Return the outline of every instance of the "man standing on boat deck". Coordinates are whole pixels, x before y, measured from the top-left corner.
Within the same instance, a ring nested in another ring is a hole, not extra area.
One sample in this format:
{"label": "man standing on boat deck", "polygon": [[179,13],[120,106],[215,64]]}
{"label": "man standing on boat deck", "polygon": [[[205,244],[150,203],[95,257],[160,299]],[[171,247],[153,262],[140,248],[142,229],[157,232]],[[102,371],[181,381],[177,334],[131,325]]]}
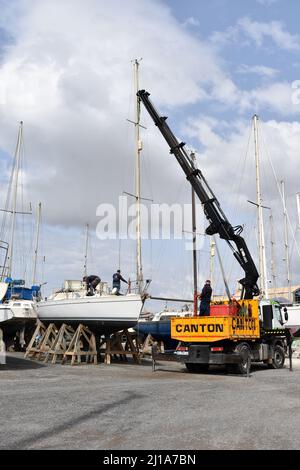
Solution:
{"label": "man standing on boat deck", "polygon": [[89,275],[91,276],[84,276],[82,281],[86,283],[87,295],[88,296],[92,296],[94,295],[94,291],[98,284],[100,283],[101,279],[97,276],[93,275]]}
{"label": "man standing on boat deck", "polygon": [[212,294],[212,290],[210,280],[206,280],[205,284],[199,297],[201,301],[200,303],[199,316],[209,316],[210,312],[210,303]]}
{"label": "man standing on boat deck", "polygon": [[117,271],[113,276],[113,289],[116,289],[116,295],[121,295],[120,292],[121,285],[121,281],[125,282],[127,284],[129,283],[122,277],[121,272],[122,271],[118,270]]}

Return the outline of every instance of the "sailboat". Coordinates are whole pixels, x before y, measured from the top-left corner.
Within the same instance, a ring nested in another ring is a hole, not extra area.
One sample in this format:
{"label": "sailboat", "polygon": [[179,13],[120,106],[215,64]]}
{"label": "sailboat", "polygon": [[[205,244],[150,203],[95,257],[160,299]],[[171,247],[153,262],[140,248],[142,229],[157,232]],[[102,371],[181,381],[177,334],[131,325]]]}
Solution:
{"label": "sailboat", "polygon": [[[136,201],[137,223],[137,292],[133,293],[129,290],[125,295],[117,295],[110,290],[106,282],[102,282],[97,286],[95,294],[92,296],[87,295],[87,291],[85,285],[82,281],[65,281],[63,289],[55,292],[46,299],[38,303],[38,317],[45,324],[54,323],[57,325],[64,323],[74,326],[81,324],[88,326],[92,331],[99,335],[107,335],[120,330],[130,328],[137,324],[146,296],[146,290],[149,283],[144,283],[143,278],[141,259],[140,208],[140,154],[141,148],[139,134],[139,101],[136,99],[136,119],[134,123],[136,130],[136,192],[135,197]],[[136,59],[134,62],[135,81],[136,91],[138,90],[138,69],[139,63]],[[86,262],[87,252],[86,250],[85,263],[85,270],[84,274],[86,274]]]}
{"label": "sailboat", "polygon": [[[13,268],[16,222],[16,218],[18,213],[17,206],[18,183],[19,177],[23,129],[23,122],[21,122],[19,128],[18,136],[13,167],[7,197],[2,227],[3,231],[6,219],[5,214],[10,212],[11,216],[10,238],[9,243],[5,242],[1,242],[1,247],[5,254],[0,279],[0,326],[5,344],[9,344],[17,336],[21,347],[25,347],[25,329],[35,324],[37,317],[36,303],[40,295],[40,286],[34,285],[26,288],[24,279],[16,279],[12,278]],[[12,198],[12,208],[9,207]]]}

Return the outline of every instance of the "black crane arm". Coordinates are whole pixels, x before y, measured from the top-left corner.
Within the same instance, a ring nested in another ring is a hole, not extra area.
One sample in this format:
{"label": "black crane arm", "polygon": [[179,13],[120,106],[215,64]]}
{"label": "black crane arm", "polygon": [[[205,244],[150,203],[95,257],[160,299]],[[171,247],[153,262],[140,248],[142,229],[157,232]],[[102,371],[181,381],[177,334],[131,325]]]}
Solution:
{"label": "black crane arm", "polygon": [[[146,109],[168,144],[170,148],[170,153],[174,155],[199,198],[203,206],[205,215],[209,222],[209,225],[206,230],[206,234],[211,235],[217,234],[228,243],[233,252],[233,254],[245,272],[245,277],[239,281],[242,286],[242,298],[250,299],[259,294],[259,289],[257,283],[259,275],[244,238],[241,236],[242,226],[233,227],[225,216],[215,195],[209,186],[201,171],[196,168],[192,160],[184,148],[185,142],[179,142],[169,127],[166,122],[166,117],[160,116],[149,99],[150,94],[144,90],[140,90],[137,94],[138,98],[142,101]],[[232,246],[231,242],[235,242],[236,248]]]}

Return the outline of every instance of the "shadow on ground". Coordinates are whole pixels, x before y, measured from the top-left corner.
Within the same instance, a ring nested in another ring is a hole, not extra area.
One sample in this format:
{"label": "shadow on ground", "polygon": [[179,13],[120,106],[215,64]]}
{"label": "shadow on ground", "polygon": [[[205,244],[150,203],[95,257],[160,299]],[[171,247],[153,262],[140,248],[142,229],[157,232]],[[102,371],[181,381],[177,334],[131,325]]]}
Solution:
{"label": "shadow on ground", "polygon": [[39,362],[34,362],[36,361],[26,359],[23,357],[18,355],[18,356],[7,355],[6,358],[6,364],[0,364],[0,371],[3,370],[22,370],[37,369],[41,368],[46,367],[45,365]]}

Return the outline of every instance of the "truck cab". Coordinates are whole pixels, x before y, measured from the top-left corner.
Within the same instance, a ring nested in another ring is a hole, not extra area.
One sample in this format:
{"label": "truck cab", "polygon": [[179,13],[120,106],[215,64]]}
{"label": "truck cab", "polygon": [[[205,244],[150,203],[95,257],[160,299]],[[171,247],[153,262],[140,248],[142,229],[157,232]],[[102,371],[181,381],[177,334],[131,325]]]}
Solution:
{"label": "truck cab", "polygon": [[269,300],[260,300],[259,305],[259,317],[264,330],[271,330],[282,329],[287,320],[286,314],[281,306],[277,301]]}

